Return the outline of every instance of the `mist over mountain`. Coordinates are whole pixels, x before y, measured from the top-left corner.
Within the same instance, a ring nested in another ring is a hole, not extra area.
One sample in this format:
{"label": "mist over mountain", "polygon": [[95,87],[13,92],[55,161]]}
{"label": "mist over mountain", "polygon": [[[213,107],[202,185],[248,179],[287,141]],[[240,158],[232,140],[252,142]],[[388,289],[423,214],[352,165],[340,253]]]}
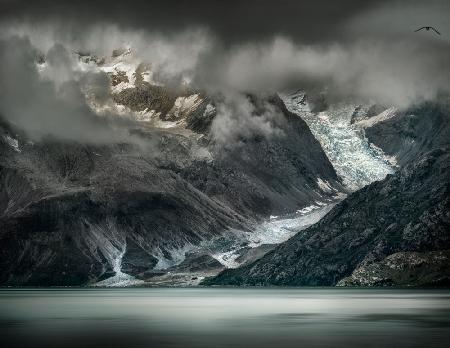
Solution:
{"label": "mist over mountain", "polygon": [[[448,285],[448,184],[450,47],[449,4],[444,1],[344,1],[334,4],[320,0],[312,3],[284,1],[273,4],[250,1],[132,1],[122,4],[95,2],[0,1],[0,285],[194,285],[211,275],[203,284],[245,285]],[[439,29],[441,35],[415,29],[431,23]],[[399,276],[398,267],[407,268],[410,279]]]}

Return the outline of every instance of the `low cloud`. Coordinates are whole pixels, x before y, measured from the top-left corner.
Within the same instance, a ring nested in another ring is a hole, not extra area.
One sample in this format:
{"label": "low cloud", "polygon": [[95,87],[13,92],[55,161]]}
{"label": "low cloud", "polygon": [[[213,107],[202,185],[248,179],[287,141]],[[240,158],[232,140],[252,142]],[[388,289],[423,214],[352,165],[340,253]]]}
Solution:
{"label": "low cloud", "polygon": [[274,92],[291,88],[302,88],[306,90],[321,88],[334,97],[347,98],[356,98],[362,101],[373,102],[403,107],[424,100],[432,99],[441,91],[448,91],[449,87],[450,69],[448,68],[449,46],[438,42],[425,42],[421,40],[405,40],[388,42],[375,38],[368,41],[340,45],[336,44],[325,46],[298,45],[286,38],[278,37],[265,44],[249,44],[236,48],[217,59],[217,64],[213,69],[210,64],[208,70],[199,72],[199,84],[206,86],[206,89],[217,90],[249,92]]}
{"label": "low cloud", "polygon": [[[426,100],[432,100],[440,93],[449,93],[450,29],[445,18],[445,3],[432,0],[428,6],[412,0],[408,6],[395,2],[388,5],[383,4],[356,14],[338,26],[343,40],[303,43],[300,38],[278,35],[239,42],[235,40],[226,43],[209,28],[199,25],[174,31],[142,29],[133,29],[103,22],[82,26],[75,22],[63,23],[59,20],[37,23],[13,21],[3,25],[0,58],[0,77],[3,82],[0,98],[0,113],[38,138],[46,133],[73,140],[88,141],[105,141],[117,136],[117,131],[107,117],[97,117],[87,105],[86,94],[100,104],[108,102],[110,96],[108,76],[98,71],[80,69],[74,52],[87,52],[98,57],[110,57],[114,49],[130,47],[136,60],[150,63],[155,82],[168,86],[190,85],[192,89],[204,91],[216,100],[217,116],[212,125],[213,137],[220,143],[232,142],[243,136],[260,135],[268,137],[280,134],[278,111],[267,105],[261,110],[246,96],[251,95],[269,95],[281,91],[297,89],[324,93],[330,99],[359,101],[404,107]],[[442,33],[441,37],[429,32],[414,33],[415,27],[436,23]],[[38,72],[35,57],[45,54],[47,67]]]}
{"label": "low cloud", "polygon": [[0,40],[0,80],[2,84],[0,91],[0,114],[8,120],[28,133],[32,139],[37,140],[48,135],[71,141],[101,143],[124,140],[128,138],[127,132],[121,127],[114,127],[114,123],[104,117],[99,117],[93,113],[87,104],[82,88],[86,80],[95,81],[103,76],[93,76],[87,73],[80,78],[75,78],[68,66],[67,53],[63,47],[57,45],[49,50],[50,59],[47,64],[54,65],[56,73],[51,79],[42,78],[37,69],[36,62],[37,52],[28,39],[16,37],[11,37],[6,40]]}
{"label": "low cloud", "polygon": [[214,141],[218,144],[232,147],[240,144],[243,139],[247,139],[256,136],[261,136],[267,138],[284,135],[282,128],[284,121],[279,109],[265,100],[265,98],[253,98],[256,100],[251,100],[252,97],[237,93],[227,95],[226,98],[218,102],[216,106],[217,115],[212,123],[211,130]]}
{"label": "low cloud", "polygon": [[73,23],[66,24],[57,21],[35,24],[19,21],[13,21],[2,26],[0,36],[6,37],[15,36],[28,38],[33,47],[44,53],[52,54],[54,50],[64,48],[71,53],[80,52],[100,57],[110,57],[113,51],[128,48],[132,49],[133,56],[142,62],[151,63],[156,82],[167,84],[173,82],[191,81],[198,70],[198,63],[202,54],[212,49],[213,41],[211,35],[206,29],[196,28],[172,33],[152,32],[126,29],[110,23],[105,23],[89,25],[81,28]]}

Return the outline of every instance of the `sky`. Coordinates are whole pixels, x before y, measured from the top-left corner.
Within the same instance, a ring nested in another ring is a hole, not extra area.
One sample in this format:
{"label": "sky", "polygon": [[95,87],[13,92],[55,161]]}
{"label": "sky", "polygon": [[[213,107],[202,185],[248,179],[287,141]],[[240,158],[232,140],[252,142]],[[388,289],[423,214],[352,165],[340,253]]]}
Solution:
{"label": "sky", "polygon": [[[334,1],[319,0],[309,1],[204,0],[88,1],[28,1],[0,0],[0,80],[5,82],[0,87],[0,114],[20,124],[33,134],[40,134],[43,130],[74,140],[86,133],[102,134],[101,139],[110,139],[110,134],[90,111],[81,93],[87,82],[92,83],[104,94],[109,93],[105,75],[76,71],[69,52],[84,50],[100,56],[109,56],[113,49],[130,46],[137,57],[151,63],[157,82],[171,87],[186,81],[210,95],[219,96],[223,102],[217,123],[221,125],[235,124],[237,112],[242,125],[257,125],[253,117],[254,110],[245,97],[246,93],[269,94],[292,89],[302,89],[311,93],[326,92],[330,99],[344,100],[349,99],[405,108],[422,101],[433,100],[438,94],[448,92],[450,77],[450,1],[442,0],[418,1],[395,0],[363,1],[350,0]],[[40,78],[35,66],[35,57],[38,53],[52,58],[45,82]],[[414,32],[417,28],[428,25],[436,27],[442,35],[426,31]]]}
{"label": "sky", "polygon": [[225,43],[234,43],[247,40],[258,40],[276,35],[283,35],[306,42],[333,40],[339,38],[342,24],[356,15],[376,5],[386,2],[382,0],[347,0],[333,1],[325,0],[303,1],[282,0],[272,1],[250,0],[147,0],[113,1],[109,0],[51,1],[14,1],[2,0],[2,18],[24,18],[32,21],[53,20],[77,23],[79,25],[89,25],[102,21],[115,23],[122,27],[155,31],[176,31],[195,26],[207,27]]}

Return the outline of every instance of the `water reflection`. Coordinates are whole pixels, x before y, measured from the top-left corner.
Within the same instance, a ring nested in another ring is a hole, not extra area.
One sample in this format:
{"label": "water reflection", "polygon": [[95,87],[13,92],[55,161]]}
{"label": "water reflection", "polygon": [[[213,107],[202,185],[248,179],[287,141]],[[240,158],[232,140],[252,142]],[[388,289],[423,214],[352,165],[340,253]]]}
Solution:
{"label": "water reflection", "polygon": [[363,345],[367,347],[394,346],[401,347],[442,346],[450,340],[450,292],[437,290],[344,289],[218,289],[191,288],[187,289],[89,289],[39,290],[0,290],[0,326],[2,334],[2,347],[126,347],[300,347],[359,347]]}

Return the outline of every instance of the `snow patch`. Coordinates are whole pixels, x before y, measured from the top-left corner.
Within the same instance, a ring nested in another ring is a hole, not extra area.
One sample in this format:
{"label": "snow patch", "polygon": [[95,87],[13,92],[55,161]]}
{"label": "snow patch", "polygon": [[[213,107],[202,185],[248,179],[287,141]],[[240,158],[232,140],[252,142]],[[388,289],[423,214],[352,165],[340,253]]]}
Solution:
{"label": "snow patch", "polygon": [[335,191],[337,191],[333,188],[332,188],[328,181],[324,180],[320,179],[322,178],[317,178],[317,183],[320,189],[324,192],[329,193]]}
{"label": "snow patch", "polygon": [[214,258],[227,268],[235,268],[239,267],[240,263],[235,260],[240,256],[238,252],[238,250],[232,250],[230,251],[221,253],[217,253],[210,255]]}
{"label": "snow patch", "polygon": [[15,150],[15,151],[20,153],[21,151],[19,147],[19,143],[17,139],[15,139],[8,135],[4,136],[5,141]]}
{"label": "snow patch", "polygon": [[118,93],[126,89],[132,88],[136,88],[136,80],[138,73],[142,78],[142,80],[156,86],[158,84],[153,79],[153,72],[148,69],[144,69],[141,61],[134,57],[130,48],[129,48],[123,53],[109,59],[102,65],[96,68],[110,75],[116,75],[125,74],[128,81],[122,81],[112,87],[112,93]]}
{"label": "snow patch", "polygon": [[300,231],[316,223],[317,222],[330,211],[335,204],[330,203],[319,202],[315,204],[299,210],[293,216],[288,218],[284,217],[270,219],[267,221],[256,227],[254,231],[248,233],[249,247],[254,248],[264,244],[278,244],[287,240]]}
{"label": "snow patch", "polygon": [[215,106],[209,103],[209,105],[208,103],[203,114],[203,116],[208,116],[214,113],[216,110]]}
{"label": "snow patch", "polygon": [[392,118],[397,115],[397,109],[394,107],[392,107],[388,109],[375,116],[360,121],[354,124],[356,125],[365,128],[369,128],[373,126],[378,123],[383,122]]}
{"label": "snow patch", "polygon": [[145,282],[134,277],[121,271],[121,266],[124,253],[125,255],[126,245],[121,252],[116,256],[113,262],[113,269],[115,272],[114,276],[99,282],[95,283],[94,286],[101,287],[122,287],[138,285]]}
{"label": "snow patch", "polygon": [[187,97],[178,97],[175,101],[174,105],[170,111],[169,110],[169,114],[173,115],[176,119],[190,113],[191,112],[198,108],[199,106],[203,101],[199,94],[194,94]]}
{"label": "snow patch", "polygon": [[126,243],[123,237],[116,228],[113,220],[108,220],[106,224],[92,224],[85,219],[83,223],[89,226],[89,233],[86,234],[85,240],[94,255],[96,250],[99,250],[102,255],[108,262],[115,272],[114,276],[96,283],[91,286],[123,287],[140,284],[142,281],[138,280],[132,276],[124,273],[121,270],[122,259],[126,249]]}

